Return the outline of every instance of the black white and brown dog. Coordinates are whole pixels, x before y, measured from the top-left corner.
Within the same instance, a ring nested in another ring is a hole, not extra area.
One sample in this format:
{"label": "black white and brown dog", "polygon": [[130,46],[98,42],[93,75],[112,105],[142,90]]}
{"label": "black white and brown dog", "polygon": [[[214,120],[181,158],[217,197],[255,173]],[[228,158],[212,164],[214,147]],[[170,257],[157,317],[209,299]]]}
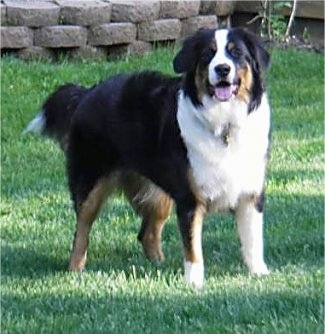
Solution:
{"label": "black white and brown dog", "polygon": [[174,203],[183,244],[185,280],[199,287],[203,285],[204,271],[202,248],[202,227],[204,215],[208,212],[230,211],[235,214],[244,260],[250,272],[259,275],[268,273],[263,254],[263,213],[265,176],[269,149],[270,127],[270,110],[264,84],[263,73],[269,65],[269,55],[255,34],[240,28],[228,29],[202,29],[186,39],[173,62],[175,72],[183,75],[178,77],[169,77],[156,72],[144,72],[114,76],[89,89],[73,84],[63,85],[47,99],[40,114],[29,124],[26,131],[39,131],[58,140],[66,154],[69,186],[77,218],[76,229],[69,266],[71,270],[82,270],[85,265],[90,230],[103,202],[115,187],[122,189],[135,210],[143,219],[138,238],[142,244],[145,255],[150,259],[162,260],[161,237],[163,227]]}

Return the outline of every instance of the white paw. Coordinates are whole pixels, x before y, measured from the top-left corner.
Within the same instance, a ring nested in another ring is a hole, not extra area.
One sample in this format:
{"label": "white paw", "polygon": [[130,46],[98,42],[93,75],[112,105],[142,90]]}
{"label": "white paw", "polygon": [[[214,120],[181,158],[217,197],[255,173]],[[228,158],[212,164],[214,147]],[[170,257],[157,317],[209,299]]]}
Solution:
{"label": "white paw", "polygon": [[193,285],[197,288],[202,288],[204,279],[204,266],[203,262],[201,263],[193,263],[185,260],[184,265],[184,273],[185,281],[189,284]]}
{"label": "white paw", "polygon": [[256,265],[256,264],[250,267],[249,269],[251,274],[258,276],[261,276],[268,275],[270,272],[267,267],[265,263],[263,262],[261,263]]}

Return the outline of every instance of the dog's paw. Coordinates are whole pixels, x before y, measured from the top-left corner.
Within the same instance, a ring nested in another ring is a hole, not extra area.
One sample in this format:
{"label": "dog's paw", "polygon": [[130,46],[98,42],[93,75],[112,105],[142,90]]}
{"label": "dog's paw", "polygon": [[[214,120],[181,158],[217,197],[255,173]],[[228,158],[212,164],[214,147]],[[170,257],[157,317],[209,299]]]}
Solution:
{"label": "dog's paw", "polygon": [[69,270],[72,271],[80,272],[84,270],[85,268],[86,262],[86,258],[85,256],[79,257],[72,255],[69,264]]}
{"label": "dog's paw", "polygon": [[253,266],[251,266],[250,271],[251,274],[258,276],[264,276],[269,274],[270,273],[269,269],[268,269],[266,264],[264,262]]}
{"label": "dog's paw", "polygon": [[148,245],[144,245],[143,243],[143,251],[145,255],[150,261],[154,261],[161,262],[165,260],[165,256],[160,247],[154,246],[156,247],[148,247]]}
{"label": "dog's paw", "polygon": [[193,263],[188,261],[184,261],[184,276],[186,283],[187,283],[197,288],[201,288],[203,287],[204,275],[204,264],[202,263]]}

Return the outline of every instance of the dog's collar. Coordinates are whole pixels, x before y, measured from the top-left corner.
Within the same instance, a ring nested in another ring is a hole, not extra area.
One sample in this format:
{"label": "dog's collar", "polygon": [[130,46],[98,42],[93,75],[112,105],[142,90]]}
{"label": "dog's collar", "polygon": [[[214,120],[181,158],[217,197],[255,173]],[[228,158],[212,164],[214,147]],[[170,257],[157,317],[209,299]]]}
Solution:
{"label": "dog's collar", "polygon": [[201,124],[209,130],[213,136],[214,137],[219,140],[219,138],[226,147],[229,145],[229,144],[231,128],[232,127],[230,122],[226,123],[223,127],[221,131],[220,132],[220,128],[218,129],[212,128],[208,121],[200,114],[195,113],[195,117],[201,122]]}
{"label": "dog's collar", "polygon": [[222,131],[220,136],[222,141],[226,147],[227,146],[229,145],[230,133],[231,126],[230,123],[227,123],[224,127]]}
{"label": "dog's collar", "polygon": [[221,129],[215,130],[210,130],[212,134],[216,139],[217,140],[221,141],[226,148],[229,145],[231,128],[232,128],[231,124],[229,123],[228,123],[224,125],[221,131],[219,130]]}

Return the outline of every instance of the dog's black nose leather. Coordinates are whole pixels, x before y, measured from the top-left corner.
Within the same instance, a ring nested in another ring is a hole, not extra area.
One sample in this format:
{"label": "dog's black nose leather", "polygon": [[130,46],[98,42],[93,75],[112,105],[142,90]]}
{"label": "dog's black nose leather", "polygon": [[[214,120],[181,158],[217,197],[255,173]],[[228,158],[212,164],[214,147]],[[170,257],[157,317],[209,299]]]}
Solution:
{"label": "dog's black nose leather", "polygon": [[226,77],[229,73],[231,68],[230,67],[228,64],[219,64],[221,65],[217,65],[214,69],[215,69],[215,71],[219,77]]}

